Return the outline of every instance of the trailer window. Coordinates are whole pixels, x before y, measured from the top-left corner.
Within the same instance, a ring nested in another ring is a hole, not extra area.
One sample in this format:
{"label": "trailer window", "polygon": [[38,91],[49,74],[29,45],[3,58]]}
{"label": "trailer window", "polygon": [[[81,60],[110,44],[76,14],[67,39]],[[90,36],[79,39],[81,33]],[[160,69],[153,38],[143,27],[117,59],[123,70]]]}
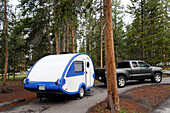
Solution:
{"label": "trailer window", "polygon": [[87,68],[89,68],[89,62],[87,62]]}
{"label": "trailer window", "polygon": [[74,64],[74,71],[77,72],[84,72],[84,65],[83,61],[75,61]]}

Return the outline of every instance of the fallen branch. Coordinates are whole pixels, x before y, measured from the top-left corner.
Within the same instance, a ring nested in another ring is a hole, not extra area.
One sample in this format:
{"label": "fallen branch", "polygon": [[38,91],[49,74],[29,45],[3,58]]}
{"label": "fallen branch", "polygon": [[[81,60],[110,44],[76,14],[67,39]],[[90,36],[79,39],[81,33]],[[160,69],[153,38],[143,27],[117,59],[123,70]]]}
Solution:
{"label": "fallen branch", "polygon": [[11,101],[0,103],[0,108],[3,107],[7,106],[11,104],[13,104],[19,102],[24,102],[26,100],[23,98],[18,98],[20,99],[15,99]]}

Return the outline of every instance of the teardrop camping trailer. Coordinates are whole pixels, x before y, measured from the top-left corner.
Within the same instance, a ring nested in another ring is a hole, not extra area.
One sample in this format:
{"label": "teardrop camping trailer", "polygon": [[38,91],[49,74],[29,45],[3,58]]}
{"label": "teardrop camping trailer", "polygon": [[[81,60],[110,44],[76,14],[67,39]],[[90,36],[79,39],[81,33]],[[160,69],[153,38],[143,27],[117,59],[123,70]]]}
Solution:
{"label": "teardrop camping trailer", "polygon": [[85,92],[93,87],[95,74],[94,73],[94,66],[91,57],[86,53],[79,53],[77,54],[67,54],[53,55],[49,55],[40,59],[40,60],[36,62],[29,72],[27,76],[24,81],[24,88],[30,91],[36,92],[40,97],[45,94],[46,96],[50,93],[58,93],[73,94],[77,94],[81,98],[83,97]]}

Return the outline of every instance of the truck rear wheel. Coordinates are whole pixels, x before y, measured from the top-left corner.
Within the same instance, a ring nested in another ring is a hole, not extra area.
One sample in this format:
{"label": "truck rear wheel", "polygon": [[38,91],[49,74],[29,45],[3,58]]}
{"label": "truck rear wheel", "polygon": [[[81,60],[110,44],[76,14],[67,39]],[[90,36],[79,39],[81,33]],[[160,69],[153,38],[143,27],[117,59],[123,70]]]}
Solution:
{"label": "truck rear wheel", "polygon": [[78,94],[78,98],[82,99],[84,96],[85,92],[83,87],[81,87],[80,92]]}
{"label": "truck rear wheel", "polygon": [[162,75],[160,73],[156,73],[151,80],[153,81],[151,82],[160,83],[162,80]]}
{"label": "truck rear wheel", "polygon": [[123,76],[118,76],[117,83],[119,88],[121,88],[125,87],[126,83],[126,78]]}

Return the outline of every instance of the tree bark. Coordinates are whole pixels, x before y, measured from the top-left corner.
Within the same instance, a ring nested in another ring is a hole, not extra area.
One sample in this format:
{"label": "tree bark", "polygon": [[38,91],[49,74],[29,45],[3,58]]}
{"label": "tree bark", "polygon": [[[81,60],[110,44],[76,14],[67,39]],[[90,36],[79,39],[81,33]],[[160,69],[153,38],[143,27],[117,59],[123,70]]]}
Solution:
{"label": "tree bark", "polygon": [[58,36],[56,30],[55,31],[55,40],[56,46],[55,44],[56,50],[56,54],[59,54],[58,49]]}
{"label": "tree bark", "polygon": [[66,33],[66,27],[63,23],[64,28],[63,37],[63,52],[65,52],[65,47],[66,49],[65,44],[66,40],[65,42],[66,37],[65,39]]}
{"label": "tree bark", "polygon": [[101,39],[101,49],[100,62],[100,67],[102,70],[103,66],[103,56],[102,58],[103,54],[103,35],[102,26],[103,28],[102,23],[103,25],[102,18],[102,0],[100,2],[101,11],[100,14],[100,25]]}
{"label": "tree bark", "polygon": [[91,57],[91,33],[89,31],[89,54]]}
{"label": "tree bark", "polygon": [[67,52],[69,52],[69,24],[67,20]]}
{"label": "tree bark", "polygon": [[141,33],[142,31],[141,35],[142,41],[141,40],[142,46],[142,60],[144,60],[145,54],[144,48],[145,48],[143,43],[144,41],[142,40],[145,40],[144,35],[144,10],[145,0],[141,0],[141,21],[142,19],[141,26]]}
{"label": "tree bark", "polygon": [[6,86],[6,80],[8,65],[8,40],[7,27],[7,5],[6,0],[5,1],[5,39],[6,51],[5,64],[5,70],[3,80],[3,88],[7,87]]}
{"label": "tree bark", "polygon": [[74,28],[72,24],[72,53],[74,53]]}
{"label": "tree bark", "polygon": [[[47,36],[49,49],[50,51],[51,56],[52,54],[52,50],[50,37],[49,33],[48,24],[48,20],[46,23]],[[50,12],[49,15],[47,9],[46,10],[46,15],[48,18],[49,20],[50,16]],[[50,2],[50,1],[49,0],[49,2]]]}
{"label": "tree bark", "polygon": [[[54,19],[55,25],[54,29],[55,35],[55,40],[56,46],[55,44],[56,50],[56,54],[59,54],[58,43],[58,37],[56,27],[56,15],[55,10],[56,12],[55,7],[56,3],[55,0],[53,0],[53,9]],[[60,4],[60,1],[58,1],[57,5]]]}
{"label": "tree bark", "polygon": [[[104,32],[105,38],[105,46],[106,58],[106,62],[107,78],[107,87],[109,100],[109,104],[110,102],[111,104],[113,99],[114,109],[113,107],[110,103],[110,105],[112,112],[114,111],[115,113],[119,113],[120,108],[119,104],[119,100],[117,86],[117,79],[116,75],[115,60],[114,45],[113,38],[113,34],[112,17],[112,9],[111,0],[103,0],[104,2],[104,17],[105,23],[107,23],[106,27],[105,28],[105,34]],[[109,98],[112,97],[111,99]]]}

